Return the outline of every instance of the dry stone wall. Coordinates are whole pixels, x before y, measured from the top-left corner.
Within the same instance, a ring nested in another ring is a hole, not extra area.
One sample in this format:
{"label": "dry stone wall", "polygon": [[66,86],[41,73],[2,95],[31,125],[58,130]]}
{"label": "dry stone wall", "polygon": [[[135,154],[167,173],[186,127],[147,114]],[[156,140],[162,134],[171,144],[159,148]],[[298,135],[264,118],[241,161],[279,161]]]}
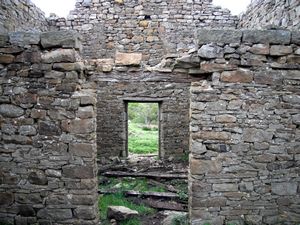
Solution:
{"label": "dry stone wall", "polygon": [[10,32],[17,31],[47,31],[49,27],[48,28],[48,23],[46,20],[44,12],[37,7],[29,0],[0,0],[0,33]]}
{"label": "dry stone wall", "polygon": [[189,182],[190,198],[190,217],[192,225],[209,223],[214,225],[231,224],[297,224],[300,220],[299,199],[300,183],[299,175],[300,151],[300,119],[300,72],[300,33],[281,30],[250,30],[230,32],[218,30],[199,30],[198,35],[198,40],[200,47],[196,54],[201,60],[200,67],[204,72],[212,72],[212,81],[192,82],[191,93],[191,118],[190,129],[191,135],[190,178]]}
{"label": "dry stone wall", "polygon": [[299,30],[300,26],[300,0],[252,0],[251,4],[248,7],[247,11],[240,17],[239,27],[244,28],[252,28],[256,29],[259,28],[263,28],[267,26],[273,26],[291,29]]}
{"label": "dry stone wall", "polygon": [[171,53],[182,52],[186,52],[195,46],[194,39],[194,32],[197,28],[206,27],[218,27],[235,28],[237,24],[237,17],[231,15],[229,11],[212,5],[212,0],[170,0],[166,1],[158,0],[145,1],[139,0],[111,0],[107,1],[101,0],[78,0],[76,4],[75,10],[71,11],[67,19],[61,18],[53,18],[50,22],[54,29],[72,29],[80,32],[83,36],[83,54],[85,58],[101,58],[114,57],[115,51],[126,52],[139,52],[143,53],[143,61],[151,65],[154,65],[159,63],[163,55]]}
{"label": "dry stone wall", "polygon": [[[116,55],[115,59],[109,59],[89,60],[88,70],[90,75],[89,79],[97,84],[97,106],[98,110],[97,125],[97,133],[98,157],[106,159],[110,157],[127,156],[127,134],[126,132],[127,126],[126,105],[128,101],[151,102],[156,102],[160,104],[160,157],[165,158],[171,158],[175,160],[188,152],[189,146],[189,91],[191,81],[202,79],[189,77],[185,70],[172,73],[172,70],[167,70],[163,68],[148,68],[141,64],[142,58],[142,54],[126,53]],[[171,64],[174,58],[166,60]]]}
{"label": "dry stone wall", "polygon": [[0,224],[81,224],[98,224],[97,193],[96,136],[96,96],[94,92],[88,89],[89,85],[83,72],[84,67],[78,52],[80,45],[79,36],[73,32],[62,32],[34,33],[15,32],[8,35],[0,35],[0,177]]}

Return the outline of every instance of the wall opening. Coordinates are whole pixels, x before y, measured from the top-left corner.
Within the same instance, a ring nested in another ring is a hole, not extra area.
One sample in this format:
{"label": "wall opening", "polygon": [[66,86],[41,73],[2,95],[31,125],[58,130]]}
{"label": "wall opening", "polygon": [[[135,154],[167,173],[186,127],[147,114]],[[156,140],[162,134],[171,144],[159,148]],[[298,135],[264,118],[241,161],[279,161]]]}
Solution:
{"label": "wall opening", "polygon": [[160,135],[161,131],[160,126],[160,102],[130,101],[125,102],[126,106],[126,155],[128,158],[132,155],[154,155],[160,156]]}

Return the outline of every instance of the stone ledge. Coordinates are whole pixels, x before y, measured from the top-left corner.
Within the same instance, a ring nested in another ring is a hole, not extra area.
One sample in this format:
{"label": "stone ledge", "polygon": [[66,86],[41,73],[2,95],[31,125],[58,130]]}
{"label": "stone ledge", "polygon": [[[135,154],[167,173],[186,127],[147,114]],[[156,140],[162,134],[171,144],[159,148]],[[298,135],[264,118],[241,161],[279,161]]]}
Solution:
{"label": "stone ledge", "polygon": [[199,45],[203,44],[212,43],[223,43],[227,44],[234,43],[240,43],[242,39],[242,31],[238,30],[213,30],[201,29],[197,31],[196,37]]}
{"label": "stone ledge", "polygon": [[244,30],[243,33],[243,37],[242,41],[244,42],[253,43],[261,43],[280,44],[289,44],[291,41],[291,32],[286,30]]}
{"label": "stone ledge", "polygon": [[61,47],[66,48],[74,48],[78,50],[81,50],[81,41],[80,43],[81,37],[77,32],[73,31],[53,31],[51,32],[46,32],[41,34],[41,45],[45,48]]}

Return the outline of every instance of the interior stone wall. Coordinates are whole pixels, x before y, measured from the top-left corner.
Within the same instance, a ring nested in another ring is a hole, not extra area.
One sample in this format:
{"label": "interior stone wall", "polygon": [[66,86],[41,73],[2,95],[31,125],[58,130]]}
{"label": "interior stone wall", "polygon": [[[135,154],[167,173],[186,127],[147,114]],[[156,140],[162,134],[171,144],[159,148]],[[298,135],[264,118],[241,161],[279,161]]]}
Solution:
{"label": "interior stone wall", "polygon": [[127,137],[126,129],[127,125],[126,104],[127,101],[152,101],[160,103],[160,157],[167,158],[177,159],[184,154],[188,153],[189,149],[189,94],[190,84],[192,80],[199,80],[199,78],[192,78],[186,73],[163,73],[158,70],[153,71],[147,70],[140,64],[142,56],[139,57],[140,60],[137,65],[132,65],[129,61],[137,54],[122,54],[124,61],[120,62],[117,55],[115,59],[97,60],[89,61],[89,65],[90,80],[96,83],[97,90],[97,104],[98,112],[97,121],[97,136],[98,158],[106,158],[127,155],[126,149]]}
{"label": "interior stone wall", "polygon": [[297,0],[252,0],[245,13],[244,12],[240,18],[238,27],[243,28],[252,28],[256,29],[260,28],[264,28],[267,26],[274,26],[296,30],[300,28],[300,2]]}
{"label": "interior stone wall", "polygon": [[212,5],[212,0],[176,0],[160,1],[154,0],[144,1],[138,0],[134,1],[130,0],[111,0],[107,1],[95,0],[78,0],[74,9],[67,18],[52,18],[50,22],[53,28],[76,30],[83,35],[83,57],[92,59],[113,57],[116,51],[125,52],[139,52],[143,53],[143,61],[151,65],[158,64],[163,56],[170,53],[187,52],[195,46],[194,39],[194,32],[197,28],[206,27],[220,27],[235,28],[237,24],[237,17],[231,15],[229,11]]}
{"label": "interior stone wall", "polygon": [[37,7],[29,0],[0,0],[0,33],[12,32],[17,31],[47,31],[49,27],[47,22],[45,16],[44,12]]}
{"label": "interior stone wall", "polygon": [[300,33],[283,30],[251,30],[228,32],[221,30],[199,30],[198,35],[199,48],[198,55],[201,59],[200,66],[203,70],[213,72],[212,81],[193,82],[191,89],[191,118],[190,129],[191,143],[189,191],[190,189],[190,217],[192,225],[209,223],[214,225],[231,224],[297,224],[300,220],[299,199],[300,183],[299,175],[300,137],[299,127],[300,123],[300,72]]}
{"label": "interior stone wall", "polygon": [[78,52],[80,39],[76,32],[64,32],[32,33],[26,33],[18,32],[0,35],[0,224],[81,224],[98,224],[98,218],[96,144],[96,96],[94,91],[87,89],[86,77],[83,71],[84,67]]}

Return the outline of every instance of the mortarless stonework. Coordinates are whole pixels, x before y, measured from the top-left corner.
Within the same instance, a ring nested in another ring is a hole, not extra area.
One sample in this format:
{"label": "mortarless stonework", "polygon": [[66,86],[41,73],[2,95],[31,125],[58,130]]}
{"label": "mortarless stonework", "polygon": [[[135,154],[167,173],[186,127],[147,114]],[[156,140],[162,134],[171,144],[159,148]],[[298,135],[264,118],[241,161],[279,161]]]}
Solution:
{"label": "mortarless stonework", "polygon": [[197,0],[193,1],[185,0],[170,0],[166,1],[158,0],[143,1],[119,0],[112,0],[108,1],[98,0],[78,0],[76,4],[76,8],[71,12],[67,19],[61,18],[53,18],[50,22],[54,29],[57,28],[65,30],[70,29],[76,30],[83,35],[83,56],[86,58],[101,58],[114,57],[115,51],[126,52],[139,52],[143,53],[143,61],[150,65],[154,65],[159,63],[163,55],[171,53],[186,52],[195,46],[194,39],[194,33],[197,28],[206,27],[218,27],[235,28],[237,24],[237,17],[231,15],[229,11],[212,5],[212,0]]}
{"label": "mortarless stonework", "polygon": [[[86,79],[83,71],[84,67],[78,54],[79,37],[74,32],[65,32],[35,33],[10,33],[10,35],[0,35],[0,177],[0,224],[97,224],[98,218],[96,146],[96,94],[87,88],[89,83],[84,84]],[[16,34],[19,38],[15,39]]]}
{"label": "mortarless stonework", "polygon": [[[0,222],[8,224],[98,224],[96,162],[96,140],[98,144],[98,157],[117,156],[124,153],[125,146],[124,115],[124,102],[128,100],[147,100],[162,101],[162,156],[176,155],[190,150],[189,205],[191,224],[221,224],[225,223],[246,224],[295,224],[299,223],[299,162],[300,148],[299,137],[300,33],[280,30],[205,30],[199,31],[195,42],[193,34],[196,27],[235,27],[236,19],[223,10],[211,6],[210,1],[157,1],[154,8],[151,2],[140,4],[120,0],[114,1],[80,1],[68,20],[54,19],[50,20],[51,26],[58,24],[59,29],[72,29],[80,31],[85,38],[84,51],[86,58],[100,58],[82,63],[76,51],[81,48],[77,34],[66,32],[37,34],[18,32],[0,36]],[[8,15],[12,22],[7,22],[6,30],[23,30],[34,26],[31,22],[22,24],[16,22],[14,12],[19,10],[19,4],[10,4],[11,10],[7,11],[3,4],[0,9],[0,15]],[[291,12],[298,13],[297,8],[285,11],[290,18],[287,27],[296,29],[300,21]],[[272,23],[269,19],[264,22],[250,22],[257,27]],[[295,6],[295,1],[291,0],[289,4]],[[157,13],[148,9],[155,8]],[[79,13],[86,13],[86,18]],[[102,11],[97,13],[98,6]]]}
{"label": "mortarless stonework", "polygon": [[209,223],[215,225],[230,224],[297,224],[300,220],[299,205],[300,201],[299,192],[300,134],[299,130],[300,120],[300,75],[299,71],[300,55],[300,33],[280,30],[260,31],[251,30],[231,32],[231,39],[242,40],[235,43],[228,42],[229,36],[223,39],[219,38],[217,44],[213,38],[224,31],[209,31],[211,36],[206,36],[207,30],[199,30],[198,39],[200,44],[198,54],[201,59],[201,67],[204,71],[213,72],[212,81],[193,82],[191,89],[191,120],[190,127],[191,135],[190,178],[189,182],[190,198],[190,217],[192,225]]}
{"label": "mortarless stonework", "polygon": [[1,0],[0,11],[0,33],[19,31],[47,31],[49,28],[47,20],[46,20],[44,12],[37,7],[29,0]]}
{"label": "mortarless stonework", "polygon": [[241,16],[238,27],[243,28],[252,28],[256,29],[260,28],[264,28],[268,26],[275,26],[290,29],[300,30],[300,0],[252,0],[251,4],[248,7],[247,11]]}

